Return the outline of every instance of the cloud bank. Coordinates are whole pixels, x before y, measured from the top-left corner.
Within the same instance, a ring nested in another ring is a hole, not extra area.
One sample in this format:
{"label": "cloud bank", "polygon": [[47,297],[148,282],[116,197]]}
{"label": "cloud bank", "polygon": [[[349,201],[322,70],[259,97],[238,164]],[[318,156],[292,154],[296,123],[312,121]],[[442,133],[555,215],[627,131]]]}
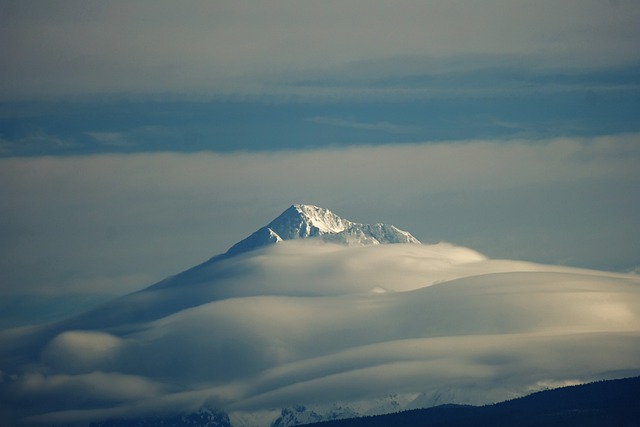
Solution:
{"label": "cloud bank", "polygon": [[234,420],[264,417],[265,413],[296,404],[323,406],[339,402],[356,411],[376,411],[381,401],[396,399],[405,407],[431,405],[445,400],[460,403],[486,403],[522,394],[549,384],[584,381],[640,373],[640,281],[637,276],[513,261],[488,259],[477,252],[448,244],[353,247],[310,241],[291,241],[210,264],[139,293],[132,294],[74,319],[34,329],[2,333],[2,401],[17,408],[12,414],[39,423],[82,421],[98,418],[141,415],[166,410],[194,410],[205,403],[229,412]]}
{"label": "cloud bank", "polygon": [[[317,96],[342,97],[379,90],[378,82],[389,78],[478,72],[486,68],[507,68],[525,63],[534,69],[568,69],[614,67],[638,61],[638,4],[632,0],[610,2],[566,0],[560,5],[550,1],[510,1],[462,2],[406,1],[394,3],[362,1],[310,3],[279,1],[261,5],[254,2],[213,3],[200,0],[187,5],[170,2],[86,2],[67,0],[46,5],[29,2],[1,2],[0,47],[4,66],[0,72],[0,91],[5,99],[102,94],[177,94],[197,97],[236,94],[259,96],[277,94],[280,98]],[[384,97],[399,92],[409,93],[411,88],[401,85],[383,89]],[[328,88],[325,84],[337,78]]]}

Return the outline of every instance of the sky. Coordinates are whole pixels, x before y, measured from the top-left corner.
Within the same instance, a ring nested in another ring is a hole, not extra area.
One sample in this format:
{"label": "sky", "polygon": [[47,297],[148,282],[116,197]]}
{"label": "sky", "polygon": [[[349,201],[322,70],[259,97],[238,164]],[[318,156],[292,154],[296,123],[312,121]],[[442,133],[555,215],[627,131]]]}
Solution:
{"label": "sky", "polygon": [[35,323],[87,308],[100,301],[137,290],[216,255],[264,225],[293,203],[313,203],[359,223],[392,223],[430,244],[445,241],[472,248],[488,256],[625,272],[637,271],[640,262],[640,197],[640,118],[640,5],[635,0],[489,1],[270,1],[196,1],[184,4],[168,1],[0,1],[0,299],[1,327]]}
{"label": "sky", "polygon": [[[134,415],[164,409],[193,409],[206,402],[231,412],[240,425],[278,415],[279,407],[302,401],[329,406],[336,398],[366,407],[393,388],[403,404],[484,403],[547,387],[639,373],[640,195],[640,3],[635,0],[335,1],[75,1],[0,0],[0,422],[69,422],[105,416]],[[204,267],[202,285],[174,277],[165,288],[130,294],[210,259],[274,219],[294,203],[315,204],[357,223],[390,223],[418,238],[425,246],[348,247],[291,241]],[[145,313],[149,318],[131,319],[125,313]]]}

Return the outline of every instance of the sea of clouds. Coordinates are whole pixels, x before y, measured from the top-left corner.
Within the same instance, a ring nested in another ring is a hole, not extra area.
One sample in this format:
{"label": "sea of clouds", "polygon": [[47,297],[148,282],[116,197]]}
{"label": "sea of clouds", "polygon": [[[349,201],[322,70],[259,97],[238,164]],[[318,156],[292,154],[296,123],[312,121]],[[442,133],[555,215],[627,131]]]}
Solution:
{"label": "sea of clouds", "polygon": [[226,410],[237,424],[258,422],[268,426],[280,408],[298,404],[322,406],[338,402],[359,410],[374,411],[391,394],[408,407],[448,402],[482,404],[505,399],[546,387],[640,373],[640,280],[638,276],[506,260],[492,260],[473,250],[444,243],[433,245],[406,244],[351,247],[313,241],[287,241],[239,256],[205,264],[165,280],[148,289],[115,300],[82,315],[55,324],[5,331],[0,336],[2,346],[0,393],[6,422],[26,421],[41,424],[192,410],[207,405]]}

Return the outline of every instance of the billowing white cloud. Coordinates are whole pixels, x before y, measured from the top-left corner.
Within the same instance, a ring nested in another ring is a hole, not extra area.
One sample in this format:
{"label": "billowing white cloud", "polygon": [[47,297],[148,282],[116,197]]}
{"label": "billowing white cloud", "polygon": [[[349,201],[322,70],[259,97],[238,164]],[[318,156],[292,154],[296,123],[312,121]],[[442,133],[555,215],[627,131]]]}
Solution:
{"label": "billowing white cloud", "polygon": [[102,367],[115,357],[122,344],[118,338],[105,333],[93,333],[78,331],[69,331],[59,335],[48,344],[42,355],[44,361],[49,365],[53,366],[62,371],[73,373],[88,373],[96,371],[97,367]]}
{"label": "billowing white cloud", "polygon": [[137,415],[170,409],[195,409],[206,402],[231,413],[235,420],[257,417],[292,404],[327,405],[338,402],[355,410],[374,410],[392,394],[406,407],[448,402],[481,404],[507,398],[549,385],[593,380],[640,372],[640,280],[637,276],[505,260],[491,260],[471,250],[446,244],[428,245],[411,244],[352,247],[312,241],[289,241],[204,266],[198,270],[171,278],[158,287],[127,296],[77,318],[24,332],[3,334],[0,361],[5,377],[0,387],[4,399],[25,407],[38,423],[83,421],[97,417]]}

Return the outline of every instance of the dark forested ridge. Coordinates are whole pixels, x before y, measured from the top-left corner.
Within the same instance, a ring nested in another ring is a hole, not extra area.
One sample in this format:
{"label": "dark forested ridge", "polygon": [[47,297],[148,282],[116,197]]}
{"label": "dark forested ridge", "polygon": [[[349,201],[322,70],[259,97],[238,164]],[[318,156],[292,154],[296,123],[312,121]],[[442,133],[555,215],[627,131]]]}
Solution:
{"label": "dark forested ridge", "polygon": [[448,405],[439,407],[407,411],[393,414],[308,424],[307,426],[330,427],[391,427],[395,426],[410,427],[458,427],[481,426],[503,427],[564,426],[601,427],[619,426],[624,427],[640,427],[640,377],[604,381],[538,392],[521,398],[481,407]]}

